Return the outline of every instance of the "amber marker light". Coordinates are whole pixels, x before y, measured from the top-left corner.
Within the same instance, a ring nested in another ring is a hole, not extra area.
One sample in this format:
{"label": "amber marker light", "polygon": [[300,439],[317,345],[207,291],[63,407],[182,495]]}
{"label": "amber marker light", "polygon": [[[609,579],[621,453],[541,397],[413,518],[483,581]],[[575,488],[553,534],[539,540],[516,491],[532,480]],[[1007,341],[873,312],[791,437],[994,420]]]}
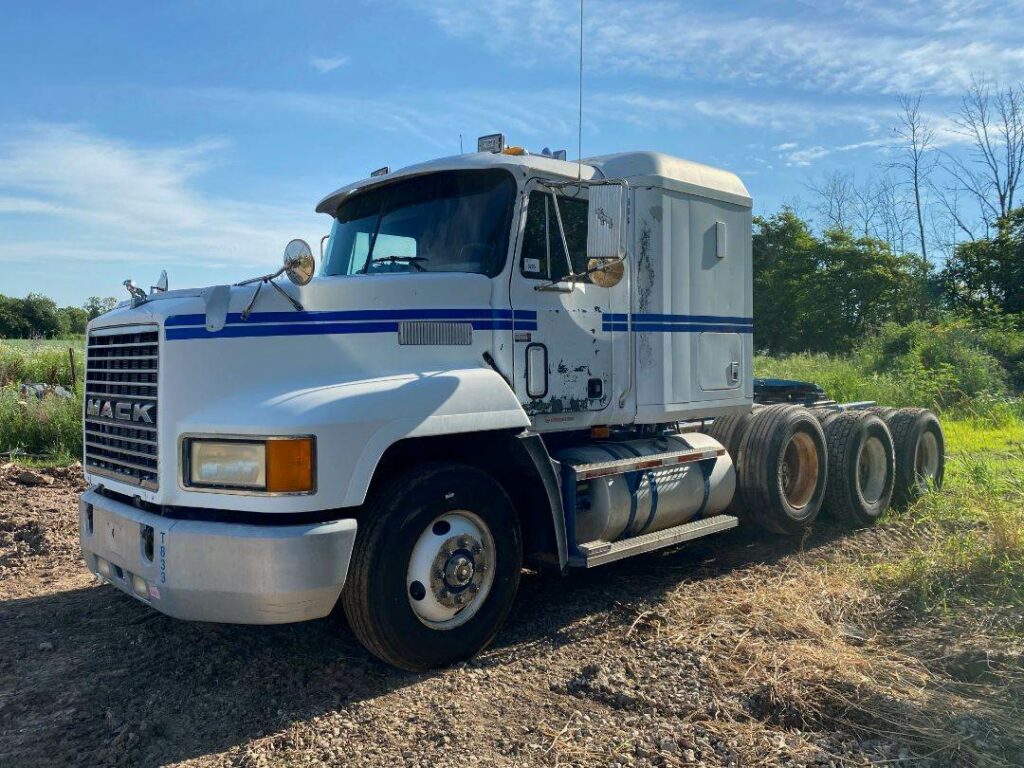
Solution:
{"label": "amber marker light", "polygon": [[314,441],[312,437],[275,439],[266,441],[266,491],[273,493],[306,493],[314,490]]}

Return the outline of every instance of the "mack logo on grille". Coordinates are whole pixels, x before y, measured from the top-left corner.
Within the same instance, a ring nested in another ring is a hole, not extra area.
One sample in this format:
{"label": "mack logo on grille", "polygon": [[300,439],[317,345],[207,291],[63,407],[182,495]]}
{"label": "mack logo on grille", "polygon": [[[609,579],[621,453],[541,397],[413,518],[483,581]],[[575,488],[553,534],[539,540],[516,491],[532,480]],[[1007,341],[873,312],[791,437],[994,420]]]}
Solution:
{"label": "mack logo on grille", "polygon": [[142,404],[89,398],[85,407],[87,416],[99,417],[133,422],[154,423],[150,411],[153,407],[152,403]]}

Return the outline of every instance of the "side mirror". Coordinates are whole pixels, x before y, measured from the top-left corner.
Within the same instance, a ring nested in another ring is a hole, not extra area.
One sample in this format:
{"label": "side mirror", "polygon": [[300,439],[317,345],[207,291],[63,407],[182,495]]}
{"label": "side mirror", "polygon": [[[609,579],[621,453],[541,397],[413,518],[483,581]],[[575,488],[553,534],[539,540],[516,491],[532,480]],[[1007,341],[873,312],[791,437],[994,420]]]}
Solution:
{"label": "side mirror", "polygon": [[624,202],[624,187],[618,184],[592,185],[589,190],[588,205],[587,249],[588,267],[592,282],[602,287],[612,287],[622,280],[624,273],[623,261],[625,257],[623,229],[625,215]]}
{"label": "side mirror", "polygon": [[309,283],[313,276],[315,269],[315,261],[309,244],[301,239],[293,239],[287,244],[284,254],[284,270],[291,281],[296,285],[303,286]]}
{"label": "side mirror", "polygon": [[624,214],[623,203],[623,187],[617,184],[592,185],[589,189],[588,210],[587,253],[588,259],[606,259],[621,258],[623,250],[622,230]]}

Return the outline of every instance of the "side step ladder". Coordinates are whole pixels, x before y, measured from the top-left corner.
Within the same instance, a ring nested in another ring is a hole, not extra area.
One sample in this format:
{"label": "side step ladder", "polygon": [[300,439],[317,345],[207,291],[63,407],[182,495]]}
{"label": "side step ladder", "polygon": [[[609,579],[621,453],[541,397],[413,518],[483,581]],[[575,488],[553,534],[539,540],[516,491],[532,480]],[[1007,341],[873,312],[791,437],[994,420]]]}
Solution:
{"label": "side step ladder", "polygon": [[596,541],[578,544],[574,540],[576,505],[576,482],[614,475],[641,472],[675,465],[713,461],[726,453],[724,448],[714,449],[680,451],[633,457],[589,464],[573,465],[562,463],[562,475],[567,527],[570,538],[569,565],[590,568],[639,554],[671,546],[733,528],[738,525],[738,518],[725,514],[707,518],[699,518],[677,526],[614,542]]}
{"label": "side step ladder", "polygon": [[598,541],[578,545],[579,555],[570,558],[570,565],[589,568],[597,566],[635,555],[671,546],[733,528],[738,525],[738,518],[730,515],[719,515],[712,517],[695,520],[670,528],[614,542]]}

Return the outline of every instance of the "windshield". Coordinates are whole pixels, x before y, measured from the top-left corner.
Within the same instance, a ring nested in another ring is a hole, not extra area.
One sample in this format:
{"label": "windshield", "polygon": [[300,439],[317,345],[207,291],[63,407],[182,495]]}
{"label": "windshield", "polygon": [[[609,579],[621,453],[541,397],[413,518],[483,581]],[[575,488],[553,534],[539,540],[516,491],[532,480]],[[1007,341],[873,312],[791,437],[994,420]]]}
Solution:
{"label": "windshield", "polygon": [[505,261],[516,185],[511,173],[496,170],[445,171],[393,182],[346,199],[337,210],[321,274],[336,275],[423,272],[469,272],[494,276],[500,272]]}

